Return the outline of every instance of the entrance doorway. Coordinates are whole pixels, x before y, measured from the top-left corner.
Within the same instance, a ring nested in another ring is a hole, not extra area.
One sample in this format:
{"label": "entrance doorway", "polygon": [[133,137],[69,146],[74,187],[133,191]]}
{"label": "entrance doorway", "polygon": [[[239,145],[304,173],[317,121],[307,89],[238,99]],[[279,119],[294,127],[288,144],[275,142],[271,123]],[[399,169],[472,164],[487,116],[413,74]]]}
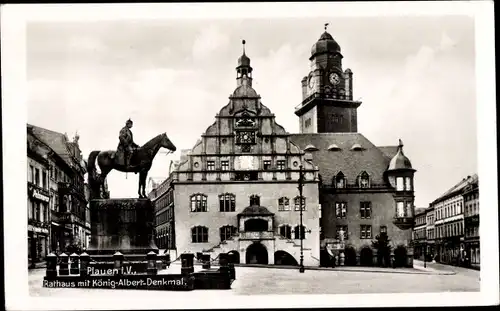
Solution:
{"label": "entrance doorway", "polygon": [[259,243],[253,243],[247,248],[246,253],[246,263],[249,264],[268,264],[268,254],[267,250],[263,244]]}

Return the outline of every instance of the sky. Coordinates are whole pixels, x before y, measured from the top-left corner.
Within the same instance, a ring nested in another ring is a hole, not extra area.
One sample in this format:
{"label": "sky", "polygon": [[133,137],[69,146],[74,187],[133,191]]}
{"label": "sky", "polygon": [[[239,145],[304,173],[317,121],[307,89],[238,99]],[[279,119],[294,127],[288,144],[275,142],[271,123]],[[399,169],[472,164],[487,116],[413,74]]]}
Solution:
{"label": "sky", "polygon": [[[91,151],[117,149],[118,133],[129,117],[134,121],[133,133],[135,142],[141,145],[158,134],[166,132],[179,151],[172,155],[158,154],[148,176],[160,179],[167,177],[170,160],[178,159],[181,149],[192,148],[199,137],[215,120],[216,113],[229,102],[228,96],[236,89],[236,60],[242,53],[241,39],[246,40],[246,54],[250,57],[253,70],[253,87],[276,116],[276,121],[291,133],[298,133],[299,124],[293,108],[301,102],[301,79],[309,73],[310,49],[322,34],[324,23],[329,23],[328,31],[342,47],[343,67],[352,69],[354,98],[363,102],[358,111],[358,131],[378,146],[395,145],[402,139],[405,152],[415,169],[415,206],[424,207],[463,178],[477,172],[477,140],[474,18],[466,16],[426,16],[409,15],[389,17],[331,17],[236,19],[207,18],[201,19],[112,20],[68,22],[29,22],[26,29],[28,123],[67,134],[70,139],[78,132],[80,145],[85,159]],[[112,197],[137,197],[137,175],[112,171],[107,179]]]}

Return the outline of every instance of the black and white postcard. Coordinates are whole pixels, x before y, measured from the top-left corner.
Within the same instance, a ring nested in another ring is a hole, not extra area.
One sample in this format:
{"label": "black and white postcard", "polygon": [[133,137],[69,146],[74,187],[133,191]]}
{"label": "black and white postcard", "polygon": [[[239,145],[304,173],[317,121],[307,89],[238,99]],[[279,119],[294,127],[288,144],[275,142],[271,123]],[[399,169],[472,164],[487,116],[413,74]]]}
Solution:
{"label": "black and white postcard", "polygon": [[429,2],[237,3],[2,5],[2,83],[6,308],[10,310],[104,309],[179,309],[493,305],[499,303],[498,256],[498,220],[493,2]]}

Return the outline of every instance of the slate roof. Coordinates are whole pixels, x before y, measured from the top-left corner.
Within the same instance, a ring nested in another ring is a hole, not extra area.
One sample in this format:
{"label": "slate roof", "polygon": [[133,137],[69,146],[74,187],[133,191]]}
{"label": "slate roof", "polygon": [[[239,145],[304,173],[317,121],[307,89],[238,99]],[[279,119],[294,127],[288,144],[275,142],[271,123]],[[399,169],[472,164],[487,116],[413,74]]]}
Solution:
{"label": "slate roof", "polygon": [[470,184],[478,181],[478,176],[479,175],[475,174],[474,175],[464,178],[459,182],[444,193],[432,202],[431,204],[434,204],[446,199],[457,194],[463,190]]}
{"label": "slate roof", "polygon": [[46,144],[56,153],[67,163],[69,167],[74,167],[74,163],[72,157],[68,148],[66,144],[67,140],[64,134],[29,124],[27,124],[27,128],[32,130],[33,134],[36,136]]}
{"label": "slate roof", "polygon": [[415,210],[415,215],[425,214],[423,213],[425,213],[427,209],[425,208],[416,207]]}
{"label": "slate roof", "polygon": [[385,157],[389,159],[389,160],[392,159],[397,152],[398,148],[398,146],[378,146],[378,149],[383,153]]}
{"label": "slate roof", "polygon": [[272,213],[265,207],[257,205],[253,205],[245,208],[239,215],[275,215]]}
{"label": "slate roof", "polygon": [[[381,184],[385,183],[383,176],[391,159],[396,153],[397,147],[391,146],[379,148],[372,143],[360,133],[312,133],[310,134],[291,134],[290,139],[302,149],[311,144],[320,150],[310,152],[312,156],[312,162],[318,166],[324,184],[330,185],[334,176],[341,170],[347,180],[347,184],[354,184],[358,175],[365,170],[370,176],[371,183]],[[341,150],[334,151],[327,148],[335,143]],[[359,144],[363,150],[350,150],[354,144]]]}

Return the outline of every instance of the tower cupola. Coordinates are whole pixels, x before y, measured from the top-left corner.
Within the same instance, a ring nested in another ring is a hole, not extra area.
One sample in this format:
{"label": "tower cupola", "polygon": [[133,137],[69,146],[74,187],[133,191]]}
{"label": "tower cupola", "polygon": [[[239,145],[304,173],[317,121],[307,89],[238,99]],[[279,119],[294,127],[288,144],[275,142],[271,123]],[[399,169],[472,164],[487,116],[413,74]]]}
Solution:
{"label": "tower cupola", "polygon": [[407,229],[412,227],[415,213],[414,204],[414,174],[416,170],[412,168],[411,162],[408,157],[406,157],[403,151],[403,143],[400,138],[397,152],[391,160],[387,169],[386,174],[389,184],[395,191],[393,194],[395,202],[395,211],[393,223],[402,229]]}
{"label": "tower cupola", "polygon": [[340,45],[339,45],[327,31],[327,26],[330,24],[326,23],[325,26],[325,30],[322,34],[317,42],[312,46],[310,60],[311,60],[317,56],[323,54],[331,54],[338,55],[342,58]]}
{"label": "tower cupola", "polygon": [[401,138],[399,141],[398,150],[396,154],[391,160],[389,164],[388,171],[403,170],[409,170],[413,171],[413,169],[410,161],[408,157],[406,157],[403,151],[403,142],[402,144]]}
{"label": "tower cupola", "polygon": [[243,53],[238,59],[238,66],[236,67],[237,75],[237,84],[238,86],[243,85],[247,85],[251,87],[252,83],[252,73],[253,69],[250,65],[250,59],[245,53],[245,45],[246,41],[242,40],[243,49]]}

